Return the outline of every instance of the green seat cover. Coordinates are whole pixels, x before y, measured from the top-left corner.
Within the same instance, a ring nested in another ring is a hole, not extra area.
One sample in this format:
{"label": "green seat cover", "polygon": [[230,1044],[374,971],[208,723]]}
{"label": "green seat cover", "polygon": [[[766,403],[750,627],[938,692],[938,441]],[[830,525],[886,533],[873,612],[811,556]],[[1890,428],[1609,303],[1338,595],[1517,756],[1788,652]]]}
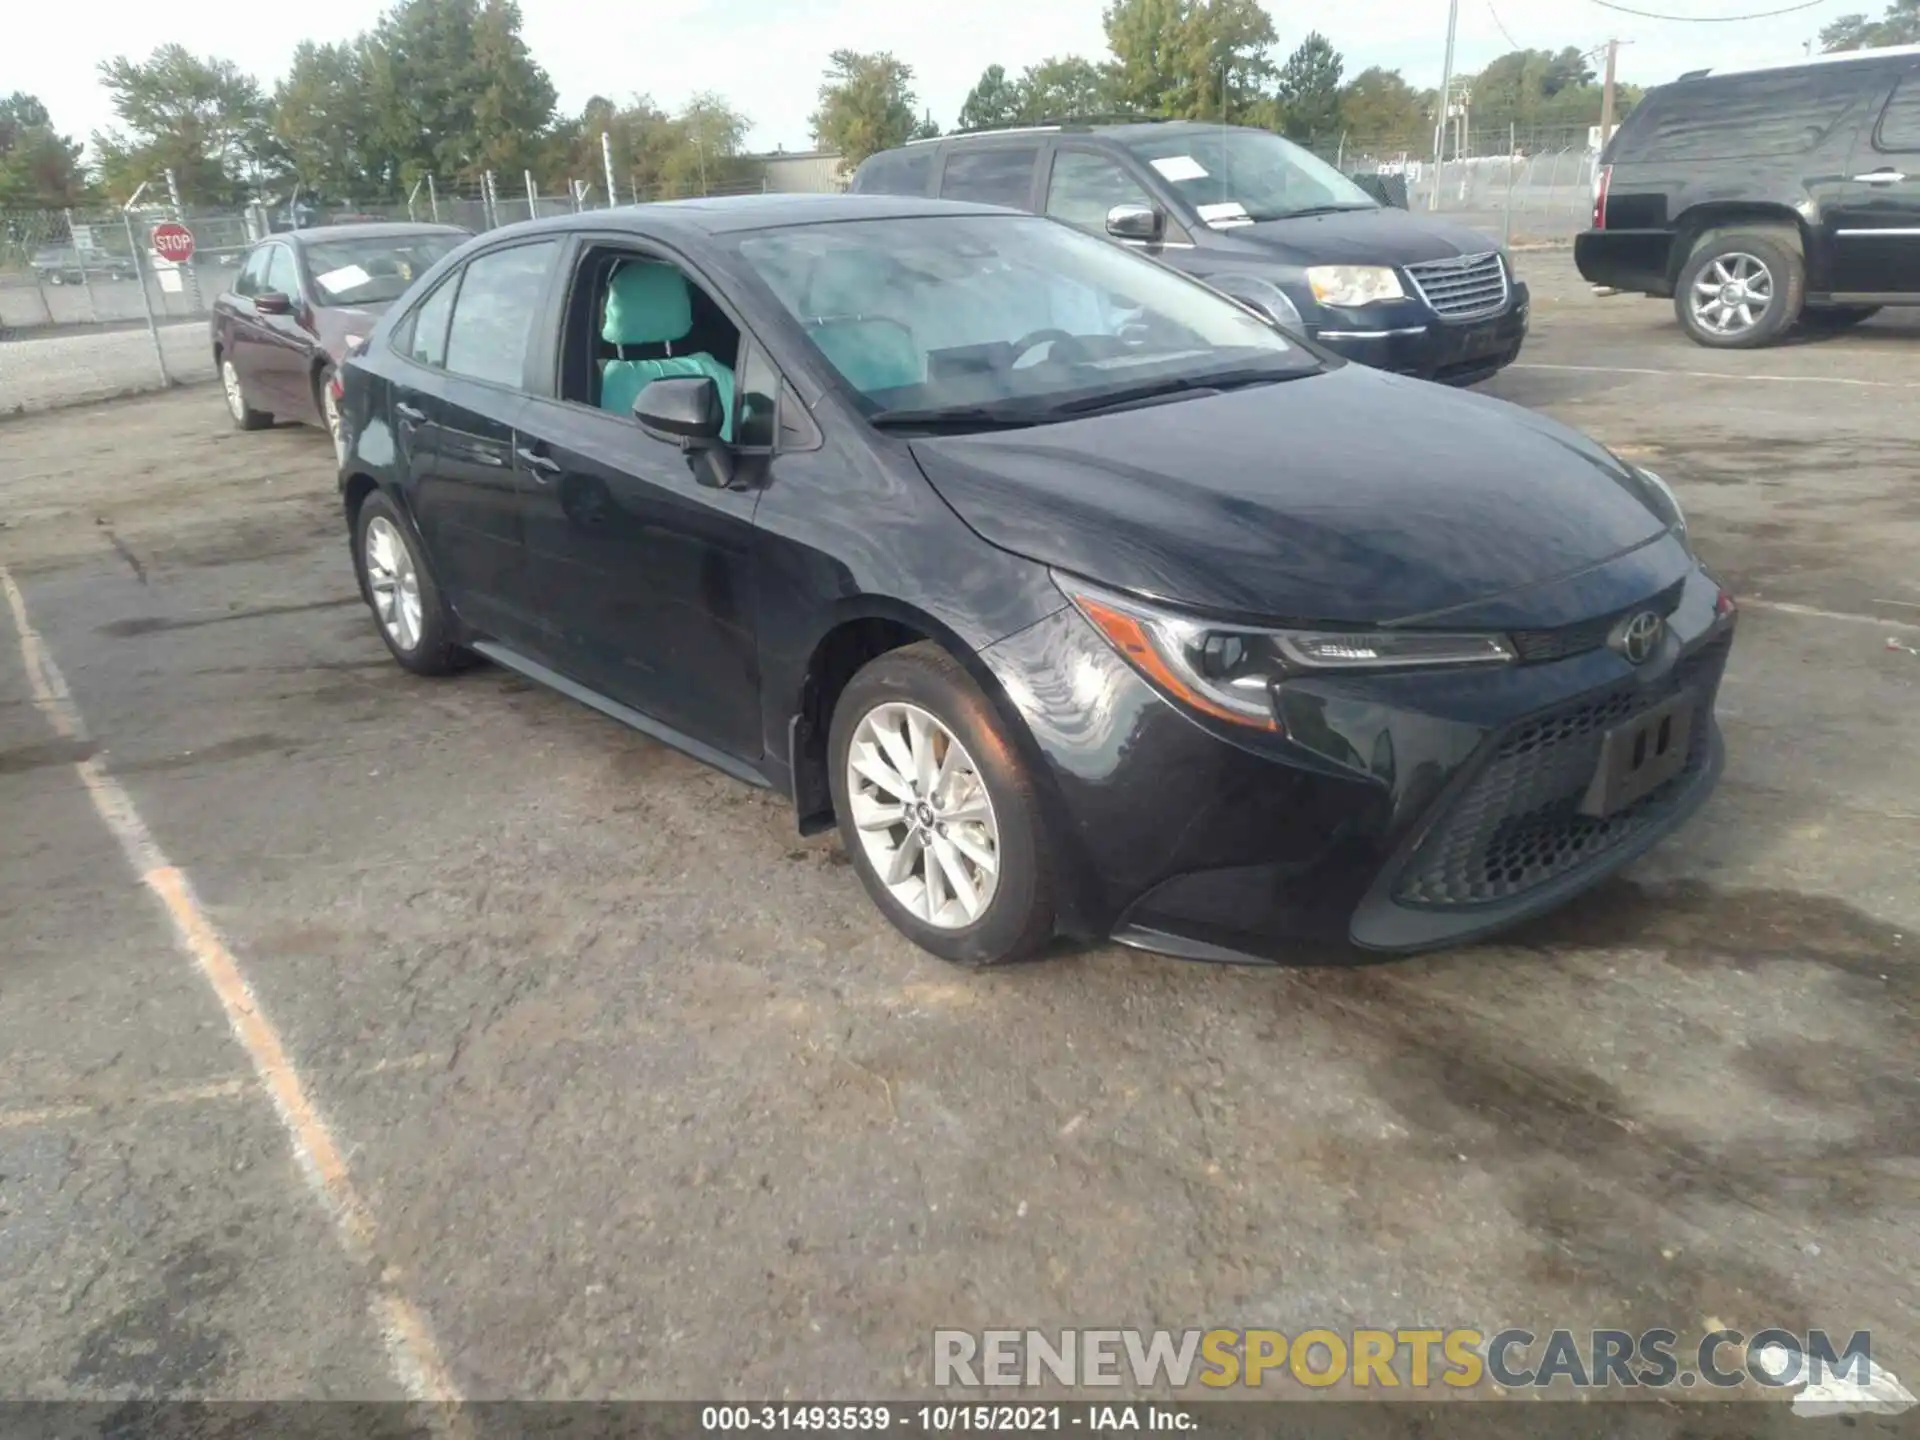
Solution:
{"label": "green seat cover", "polygon": [[[622,264],[610,280],[602,331],[603,340],[619,347],[676,342],[685,339],[693,327],[690,285],[676,266],[650,261],[629,261]],[[703,351],[686,355],[640,360],[615,359],[603,363],[600,408],[611,413],[630,414],[641,391],[655,379],[704,376],[715,380],[723,412],[722,439],[732,440],[734,381],[732,369]]]}

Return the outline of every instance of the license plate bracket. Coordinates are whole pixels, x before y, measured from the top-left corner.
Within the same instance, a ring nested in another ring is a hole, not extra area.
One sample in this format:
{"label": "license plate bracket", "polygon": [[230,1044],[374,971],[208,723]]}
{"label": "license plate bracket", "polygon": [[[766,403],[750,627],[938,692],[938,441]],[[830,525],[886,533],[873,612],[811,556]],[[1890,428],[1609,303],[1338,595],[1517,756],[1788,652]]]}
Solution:
{"label": "license plate bracket", "polygon": [[1684,692],[1605,732],[1598,766],[1579,807],[1580,814],[1602,819],[1630,806],[1684,770],[1699,698],[1691,692]]}

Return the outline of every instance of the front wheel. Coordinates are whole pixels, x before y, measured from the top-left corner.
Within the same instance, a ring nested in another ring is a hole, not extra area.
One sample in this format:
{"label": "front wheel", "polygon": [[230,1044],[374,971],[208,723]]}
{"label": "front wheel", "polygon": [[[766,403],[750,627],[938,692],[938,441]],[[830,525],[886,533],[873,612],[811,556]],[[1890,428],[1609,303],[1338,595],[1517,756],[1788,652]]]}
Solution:
{"label": "front wheel", "polygon": [[268,428],[273,420],[271,413],[252,409],[247,402],[241,377],[230,357],[222,356],[220,362],[221,380],[231,419],[238,429],[252,431]]}
{"label": "front wheel", "polygon": [[1697,247],[1681,270],[1674,302],[1678,318],[1693,340],[1706,347],[1731,349],[1758,348],[1776,340],[1799,320],[1805,296],[1805,269],[1802,257],[1781,233],[1764,230],[1742,230],[1710,235]]}
{"label": "front wheel", "polygon": [[1028,959],[1052,937],[1056,914],[1054,873],[1033,781],[990,702],[961,665],[936,645],[923,642],[877,657],[856,674],[835,705],[829,740],[830,780],[842,841],[872,899],[898,930],[920,947],[958,966],[982,967]]}
{"label": "front wheel", "polygon": [[334,368],[330,365],[321,368],[315,375],[314,384],[318,409],[333,446],[337,466],[344,466],[347,458],[346,435],[338,401],[333,392]]}

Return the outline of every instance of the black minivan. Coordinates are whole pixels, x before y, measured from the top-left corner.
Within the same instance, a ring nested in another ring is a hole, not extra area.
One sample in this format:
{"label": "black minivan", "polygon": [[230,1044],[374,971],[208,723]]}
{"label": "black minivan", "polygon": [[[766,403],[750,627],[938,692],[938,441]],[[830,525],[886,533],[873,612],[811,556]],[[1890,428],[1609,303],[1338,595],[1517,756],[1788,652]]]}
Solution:
{"label": "black minivan", "polygon": [[1581,275],[1596,284],[1673,299],[1680,324],[1702,346],[1749,349],[1774,341],[1796,324],[1832,329],[1864,320],[1883,306],[1920,305],[1920,45],[1831,55],[1780,67],[1724,74],[1697,72],[1649,92],[1608,144],[1596,173],[1593,226],[1575,241]]}
{"label": "black minivan", "polygon": [[1498,241],[1466,226],[1381,205],[1335,167],[1268,131],[1196,122],[1141,122],[1122,124],[1067,124],[985,130],[918,142],[869,157],[856,172],[849,188],[857,193],[937,197],[1029,210],[1130,244],[1351,359],[1379,368],[1462,385],[1482,381],[1515,360],[1527,332],[1529,299]]}

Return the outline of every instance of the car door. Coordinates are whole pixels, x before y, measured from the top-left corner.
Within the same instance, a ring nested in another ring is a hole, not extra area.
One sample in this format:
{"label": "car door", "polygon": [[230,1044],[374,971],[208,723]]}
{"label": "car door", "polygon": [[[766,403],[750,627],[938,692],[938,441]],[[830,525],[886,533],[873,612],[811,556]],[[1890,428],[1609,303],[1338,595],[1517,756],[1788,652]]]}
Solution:
{"label": "car door", "polygon": [[[762,748],[753,624],[753,520],[770,433],[762,446],[751,445],[753,406],[770,407],[780,382],[744,331],[735,367],[736,423],[733,443],[715,451],[687,450],[645,434],[631,414],[598,409],[587,394],[530,395],[520,421],[519,463],[529,562],[556,669],[582,684],[725,754],[757,761]],[[560,346],[591,351],[598,333],[595,307],[579,298],[589,272],[607,253],[588,246],[581,254]],[[583,373],[563,362],[560,373]]]}
{"label": "car door", "polygon": [[[292,418],[312,418],[317,412],[311,391],[309,361],[313,341],[301,322],[305,304],[297,261],[292,249],[282,242],[267,245],[262,290],[253,299],[255,324],[251,391],[274,413]],[[286,311],[261,311],[261,296],[285,297]]]}
{"label": "car door", "polygon": [[542,632],[532,600],[514,468],[515,426],[525,403],[525,370],[532,334],[544,321],[547,289],[562,242],[549,238],[512,244],[477,255],[424,299],[410,322],[396,333],[408,362],[393,389],[394,431],[408,454],[411,508],[436,576],[456,612],[472,629],[515,646],[535,647]]}
{"label": "car door", "polygon": [[267,393],[264,382],[255,378],[264,354],[265,336],[264,320],[257,312],[254,297],[266,289],[266,274],[270,251],[278,247],[262,243],[248,254],[231,290],[216,300],[216,312],[221,318],[223,352],[240,376],[249,403],[256,408],[266,408]]}
{"label": "car door", "polygon": [[1147,205],[1168,215],[1160,242],[1130,240],[1118,242],[1158,256],[1167,250],[1192,250],[1193,242],[1185,227],[1173,217],[1166,202],[1150,192],[1145,183],[1112,153],[1098,148],[1061,141],[1054,146],[1045,187],[1044,214],[1094,234],[1107,236],[1106,219],[1111,209],[1123,205]]}
{"label": "car door", "polygon": [[1834,242],[1831,284],[1834,293],[1864,296],[1911,296],[1920,293],[1920,63],[1900,77],[1876,121],[1864,127],[1851,155],[1849,177],[1828,214]]}

